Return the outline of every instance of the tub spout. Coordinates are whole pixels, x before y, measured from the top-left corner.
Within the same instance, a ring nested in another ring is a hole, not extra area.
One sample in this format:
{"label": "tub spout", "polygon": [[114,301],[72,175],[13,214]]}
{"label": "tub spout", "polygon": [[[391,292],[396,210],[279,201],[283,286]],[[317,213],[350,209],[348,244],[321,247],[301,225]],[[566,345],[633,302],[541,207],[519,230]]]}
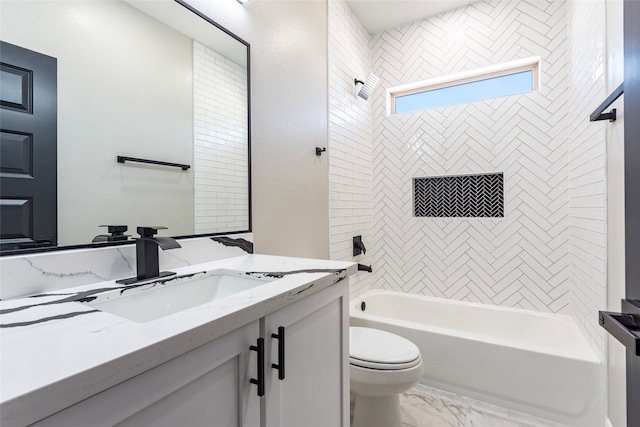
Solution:
{"label": "tub spout", "polygon": [[358,264],[358,271],[366,271],[371,273],[372,271],[372,267],[370,266],[365,265],[361,264]]}

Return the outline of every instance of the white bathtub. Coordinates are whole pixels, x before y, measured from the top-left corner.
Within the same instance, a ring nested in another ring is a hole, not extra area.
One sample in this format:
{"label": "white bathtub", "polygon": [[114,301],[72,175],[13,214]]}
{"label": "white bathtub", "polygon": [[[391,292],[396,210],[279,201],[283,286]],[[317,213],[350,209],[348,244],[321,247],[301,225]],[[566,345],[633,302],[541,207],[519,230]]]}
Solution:
{"label": "white bathtub", "polygon": [[[600,372],[602,366],[570,316],[456,301],[374,289],[351,301],[350,315],[352,326],[365,326],[390,331],[411,340],[420,348],[425,368],[425,375],[420,382],[426,385],[576,427],[600,427]],[[366,306],[365,311],[360,307],[363,301]]]}

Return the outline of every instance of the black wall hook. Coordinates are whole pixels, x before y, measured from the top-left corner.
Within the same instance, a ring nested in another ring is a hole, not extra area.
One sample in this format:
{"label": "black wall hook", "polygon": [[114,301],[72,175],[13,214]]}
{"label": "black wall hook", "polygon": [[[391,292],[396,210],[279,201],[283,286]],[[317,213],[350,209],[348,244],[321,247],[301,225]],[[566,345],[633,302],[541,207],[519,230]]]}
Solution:
{"label": "black wall hook", "polygon": [[326,148],[322,147],[324,148],[316,147],[316,155],[319,156],[324,152],[326,151]]}

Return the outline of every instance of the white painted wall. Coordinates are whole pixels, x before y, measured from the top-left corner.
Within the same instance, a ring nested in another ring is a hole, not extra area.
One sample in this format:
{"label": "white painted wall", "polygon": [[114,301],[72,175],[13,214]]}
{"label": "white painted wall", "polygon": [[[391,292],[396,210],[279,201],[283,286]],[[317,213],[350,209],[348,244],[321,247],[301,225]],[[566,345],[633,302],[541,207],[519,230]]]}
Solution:
{"label": "white painted wall", "polygon": [[[624,185],[624,97],[622,97],[611,106],[616,109],[618,118],[615,123],[606,124],[607,192],[607,310],[617,312],[621,311],[620,301],[625,296],[625,260]],[[605,6],[606,20],[606,92],[611,93],[624,79],[623,0],[606,0]],[[608,376],[608,417],[614,427],[626,427],[626,348],[609,334],[607,344],[608,356],[607,360]]]}
{"label": "white painted wall", "polygon": [[315,147],[326,147],[328,139],[327,60],[327,1],[283,1],[253,0],[243,5],[230,0],[189,0],[190,4],[251,44],[251,62],[250,67],[252,134],[252,199],[253,229],[256,253],[321,258],[329,258],[328,181],[328,163],[326,155],[315,156]]}
{"label": "white painted wall", "polygon": [[[60,245],[89,243],[94,235],[105,233],[98,226],[102,224],[129,224],[129,233],[134,234],[137,225],[164,225],[169,227],[168,235],[193,235],[193,171],[184,172],[172,169],[116,163],[116,155],[123,155],[192,164],[192,63],[191,40],[122,2],[101,1],[87,2],[3,1],[0,35],[4,41],[58,58],[58,212]],[[133,84],[141,90],[134,93],[126,89]],[[156,117],[172,118],[160,121]],[[115,29],[112,22],[120,23]]]}

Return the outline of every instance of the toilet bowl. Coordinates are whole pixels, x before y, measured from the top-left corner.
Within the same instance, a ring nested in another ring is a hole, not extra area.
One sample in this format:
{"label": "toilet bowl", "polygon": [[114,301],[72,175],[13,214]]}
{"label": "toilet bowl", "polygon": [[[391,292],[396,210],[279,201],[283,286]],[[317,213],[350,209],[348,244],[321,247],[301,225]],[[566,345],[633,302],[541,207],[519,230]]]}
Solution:
{"label": "toilet bowl", "polygon": [[423,375],[424,369],[421,356],[418,347],[410,341],[397,335],[384,331],[370,328],[358,327],[350,327],[350,382],[351,392],[355,397],[355,404],[352,427],[400,427],[401,423],[399,399],[399,394],[413,387]]}

